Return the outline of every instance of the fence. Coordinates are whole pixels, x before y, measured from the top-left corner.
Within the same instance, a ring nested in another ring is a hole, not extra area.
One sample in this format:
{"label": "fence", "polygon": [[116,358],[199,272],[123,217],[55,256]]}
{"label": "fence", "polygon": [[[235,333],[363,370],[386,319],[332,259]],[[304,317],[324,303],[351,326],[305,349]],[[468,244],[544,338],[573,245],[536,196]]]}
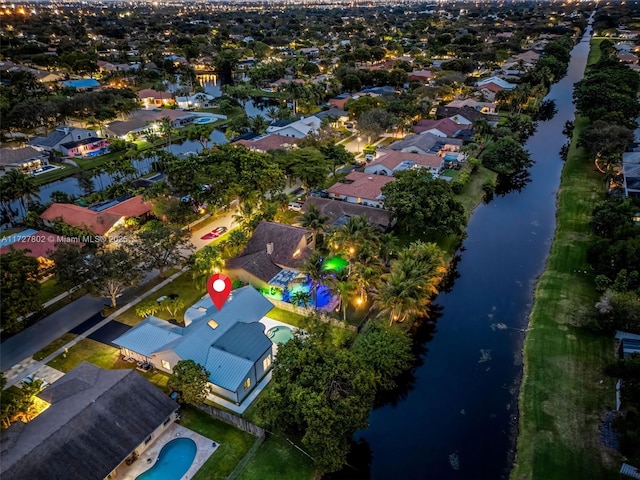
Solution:
{"label": "fence", "polygon": [[330,317],[324,313],[315,311],[279,300],[267,297],[266,297],[275,307],[295,313],[306,317],[312,314],[317,314],[316,318],[331,325],[349,330],[355,332],[357,331],[357,327],[352,325],[347,325],[340,321]]}
{"label": "fence", "polygon": [[211,416],[255,436],[260,437],[265,435],[264,429],[240,417],[207,404],[203,404],[198,407]]}
{"label": "fence", "polygon": [[259,436],[251,447],[229,475],[226,480],[235,480],[240,473],[244,471],[245,467],[258,450],[265,440],[265,435],[264,433],[260,436]]}

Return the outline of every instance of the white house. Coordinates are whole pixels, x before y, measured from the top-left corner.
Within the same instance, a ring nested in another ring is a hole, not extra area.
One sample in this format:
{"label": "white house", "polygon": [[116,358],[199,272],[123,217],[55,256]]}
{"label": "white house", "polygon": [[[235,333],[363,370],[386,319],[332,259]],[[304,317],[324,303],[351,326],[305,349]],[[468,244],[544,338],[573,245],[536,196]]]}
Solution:
{"label": "white house", "polygon": [[179,109],[190,110],[194,109],[211,108],[213,105],[215,100],[214,96],[204,93],[200,92],[189,96],[179,96],[175,99]]}
{"label": "white house", "polygon": [[285,124],[282,122],[275,122],[267,128],[266,133],[275,133],[279,135],[297,138],[305,138],[307,135],[316,133],[321,128],[322,120],[314,116],[310,116],[308,117],[304,117],[296,121]]}

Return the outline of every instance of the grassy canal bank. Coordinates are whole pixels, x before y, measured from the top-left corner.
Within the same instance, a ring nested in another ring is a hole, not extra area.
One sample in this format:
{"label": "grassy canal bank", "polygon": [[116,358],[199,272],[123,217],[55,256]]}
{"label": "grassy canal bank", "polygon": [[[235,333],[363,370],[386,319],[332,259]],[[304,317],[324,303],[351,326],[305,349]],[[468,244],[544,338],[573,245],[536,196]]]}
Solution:
{"label": "grassy canal bank", "polygon": [[[604,375],[603,368],[613,360],[613,341],[611,337],[593,332],[587,324],[591,311],[599,296],[595,290],[586,255],[590,234],[588,225],[593,207],[606,196],[603,178],[594,169],[592,161],[576,143],[581,131],[588,125],[588,119],[577,118],[570,150],[562,174],[557,200],[557,226],[546,268],[537,285],[524,346],[524,372],[519,401],[520,418],[516,459],[510,480],[618,479],[614,458],[599,442],[598,426],[607,407],[615,407],[615,387],[613,379]],[[596,63],[600,55],[599,39],[593,39],[588,64]]]}

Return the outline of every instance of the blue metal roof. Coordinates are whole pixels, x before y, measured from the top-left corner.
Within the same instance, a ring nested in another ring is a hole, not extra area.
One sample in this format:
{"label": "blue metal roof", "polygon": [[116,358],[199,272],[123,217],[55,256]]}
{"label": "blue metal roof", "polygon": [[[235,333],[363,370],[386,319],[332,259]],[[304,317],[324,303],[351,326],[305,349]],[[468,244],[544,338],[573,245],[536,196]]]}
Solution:
{"label": "blue metal roof", "polygon": [[[234,328],[238,323],[251,324],[257,322],[274,306],[250,285],[233,291],[220,311],[214,307],[208,295],[188,309],[184,317],[192,322],[183,328],[154,317],[149,317],[115,340],[114,344],[149,357],[153,354],[161,351],[172,350],[182,359],[189,359],[206,367],[210,374],[210,382],[228,389],[235,390],[254,363],[246,358],[259,358],[265,351],[264,345],[271,341],[265,336],[263,328]],[[209,320],[215,320],[216,329],[209,324]],[[216,343],[224,337],[219,347]],[[236,332],[225,336],[232,329]],[[230,388],[238,377],[238,382]],[[242,339],[237,337],[241,333]]]}

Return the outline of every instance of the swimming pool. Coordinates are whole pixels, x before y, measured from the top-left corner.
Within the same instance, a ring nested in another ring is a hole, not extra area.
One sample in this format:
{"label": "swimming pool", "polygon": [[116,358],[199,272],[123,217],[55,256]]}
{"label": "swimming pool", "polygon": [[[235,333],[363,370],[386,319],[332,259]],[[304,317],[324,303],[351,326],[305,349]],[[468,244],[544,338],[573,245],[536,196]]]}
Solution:
{"label": "swimming pool", "polygon": [[192,439],[186,438],[180,438],[169,441],[160,452],[157,460],[153,467],[135,478],[137,480],[180,480],[184,474],[188,471],[195,458],[197,450],[196,444]]}
{"label": "swimming pool", "polygon": [[213,123],[213,119],[210,117],[199,117],[192,122],[195,124],[204,124]]}
{"label": "swimming pool", "polygon": [[274,343],[280,344],[285,343],[290,340],[294,337],[293,332],[291,329],[285,326],[277,326],[267,330],[266,334],[271,340]]}
{"label": "swimming pool", "polygon": [[[299,282],[291,284],[284,290],[282,297],[283,301],[293,304],[296,292],[301,292],[309,294],[310,306],[314,306],[314,300],[311,286],[312,284],[311,280],[308,278],[303,282]],[[317,308],[321,308],[327,305],[331,299],[332,295],[328,287],[324,285],[320,285],[317,290]]]}
{"label": "swimming pool", "polygon": [[446,154],[444,158],[447,161],[457,161],[458,159],[458,154]]}

